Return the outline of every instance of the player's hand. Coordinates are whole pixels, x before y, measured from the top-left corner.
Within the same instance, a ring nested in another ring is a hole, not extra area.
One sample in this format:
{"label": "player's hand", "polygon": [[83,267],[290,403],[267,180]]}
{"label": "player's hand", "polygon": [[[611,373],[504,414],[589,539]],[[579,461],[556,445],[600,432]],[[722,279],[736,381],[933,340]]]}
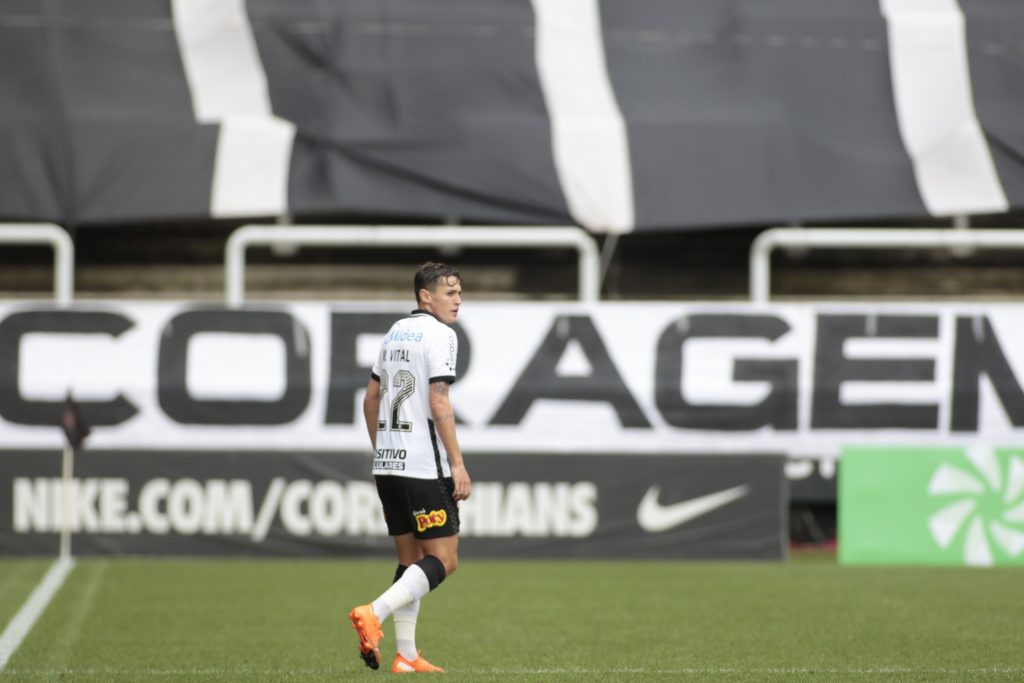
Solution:
{"label": "player's hand", "polygon": [[453,498],[456,502],[468,499],[471,494],[472,484],[467,471],[464,465],[455,465],[451,469],[454,486]]}

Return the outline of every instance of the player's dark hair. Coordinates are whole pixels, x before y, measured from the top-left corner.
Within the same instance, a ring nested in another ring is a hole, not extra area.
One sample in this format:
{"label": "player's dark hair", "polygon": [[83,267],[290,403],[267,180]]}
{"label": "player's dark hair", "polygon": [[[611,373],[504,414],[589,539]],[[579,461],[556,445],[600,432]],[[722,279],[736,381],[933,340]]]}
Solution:
{"label": "player's dark hair", "polygon": [[417,304],[419,304],[419,291],[422,289],[432,290],[441,282],[446,282],[451,277],[456,277],[461,283],[461,277],[458,271],[455,267],[443,263],[433,262],[425,262],[416,273],[414,279],[414,294]]}

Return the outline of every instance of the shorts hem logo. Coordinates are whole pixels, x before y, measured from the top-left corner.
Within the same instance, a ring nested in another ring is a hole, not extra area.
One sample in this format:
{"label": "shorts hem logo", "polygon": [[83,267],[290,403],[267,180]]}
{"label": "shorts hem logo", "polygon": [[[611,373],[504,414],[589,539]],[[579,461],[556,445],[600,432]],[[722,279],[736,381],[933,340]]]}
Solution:
{"label": "shorts hem logo", "polygon": [[420,513],[415,515],[418,531],[422,532],[430,528],[437,527],[441,527],[445,525],[447,521],[447,515],[445,510],[434,510],[427,513]]}
{"label": "shorts hem logo", "polygon": [[637,510],[637,520],[640,527],[645,531],[652,533],[663,532],[683,524],[731,503],[749,494],[751,487],[745,484],[670,505],[663,505],[658,502],[660,487],[656,485],[650,487],[642,498]]}

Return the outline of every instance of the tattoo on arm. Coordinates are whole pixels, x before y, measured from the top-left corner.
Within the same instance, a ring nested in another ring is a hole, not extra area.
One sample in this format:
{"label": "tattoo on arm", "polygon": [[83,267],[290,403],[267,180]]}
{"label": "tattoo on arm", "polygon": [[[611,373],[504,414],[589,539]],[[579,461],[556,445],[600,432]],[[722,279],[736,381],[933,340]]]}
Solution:
{"label": "tattoo on arm", "polygon": [[[440,381],[431,383],[431,391],[435,396],[447,399],[449,394],[449,384],[446,382]],[[434,418],[436,422],[454,420],[454,416],[453,412],[449,410],[444,415],[439,415]]]}

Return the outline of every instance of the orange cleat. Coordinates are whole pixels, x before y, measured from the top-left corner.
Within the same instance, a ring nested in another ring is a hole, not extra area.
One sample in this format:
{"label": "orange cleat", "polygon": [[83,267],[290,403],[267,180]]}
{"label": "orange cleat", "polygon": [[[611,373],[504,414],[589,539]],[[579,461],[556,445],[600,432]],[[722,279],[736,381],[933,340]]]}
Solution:
{"label": "orange cleat", "polygon": [[444,669],[431,664],[418,652],[416,660],[410,661],[398,654],[397,653],[391,670],[392,673],[417,673],[444,672]]}
{"label": "orange cleat", "polygon": [[379,643],[383,636],[380,623],[370,604],[366,604],[353,609],[348,616],[359,636],[359,645],[360,655],[367,667],[375,670],[379,668],[381,657],[379,647]]}

